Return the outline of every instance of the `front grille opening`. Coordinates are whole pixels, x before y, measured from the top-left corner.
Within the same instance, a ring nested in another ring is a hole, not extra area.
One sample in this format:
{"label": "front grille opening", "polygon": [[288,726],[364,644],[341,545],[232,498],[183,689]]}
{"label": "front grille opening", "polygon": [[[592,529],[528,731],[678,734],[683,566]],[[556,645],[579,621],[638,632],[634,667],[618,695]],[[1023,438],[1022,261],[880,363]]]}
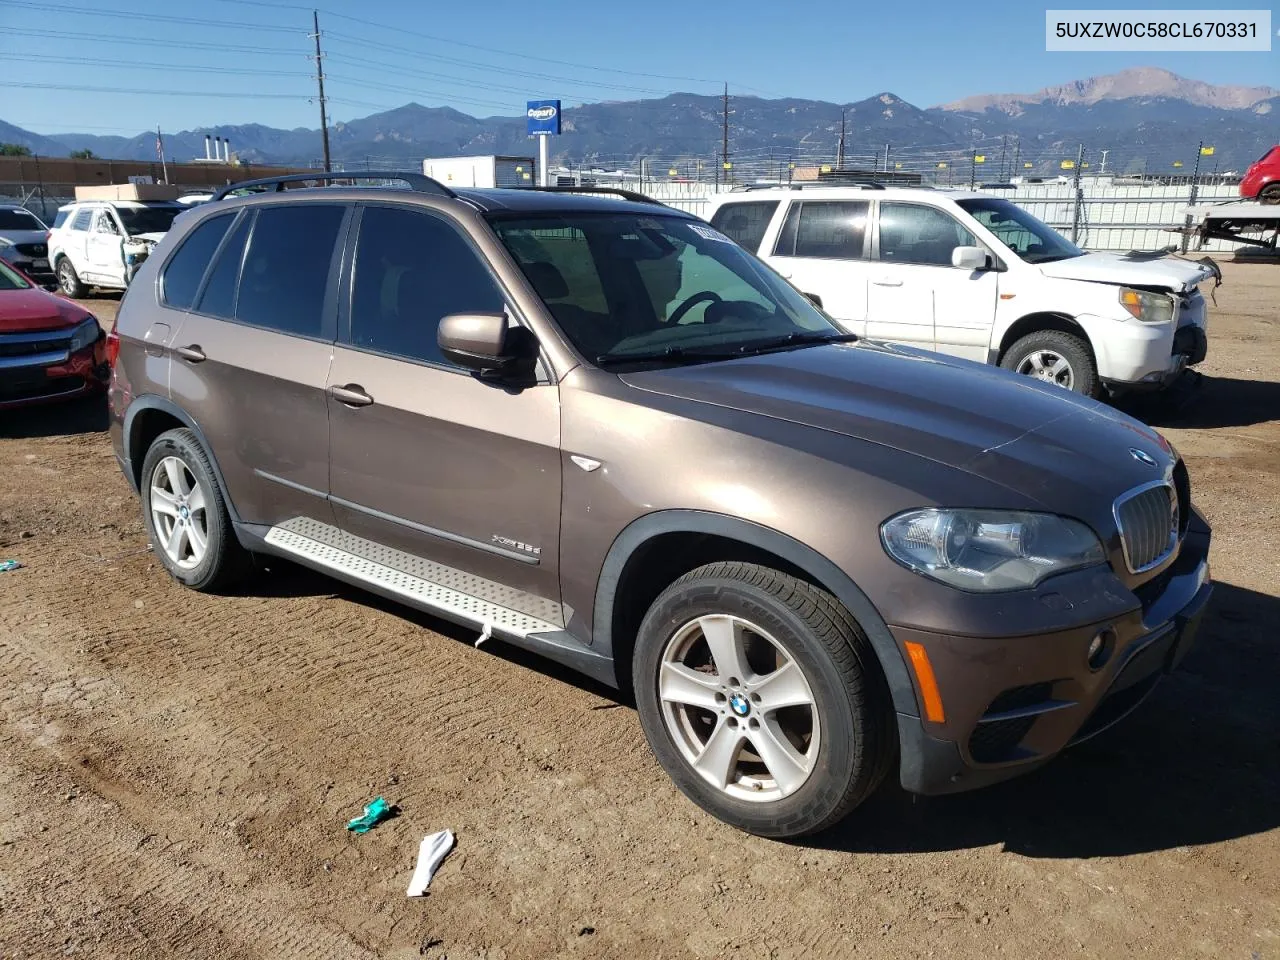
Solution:
{"label": "front grille opening", "polygon": [[[1115,511],[1128,567],[1134,573],[1142,572],[1157,565],[1171,553],[1176,543],[1178,531],[1173,522],[1173,514],[1177,501],[1176,491],[1166,484],[1160,483],[1132,493],[1117,502]],[[1179,516],[1178,523],[1179,528],[1183,519]]]}
{"label": "front grille opening", "polygon": [[1118,722],[1138,706],[1159,682],[1161,675],[1157,672],[1134,685],[1105,697],[1094,712],[1077,733],[1072,742],[1079,742],[1096,734]]}
{"label": "front grille opening", "polygon": [[[1022,741],[1030,731],[1038,717],[1034,715],[979,723],[969,738],[969,752],[974,761],[980,763],[995,763],[1012,759]],[[1052,684],[1047,682],[1010,688],[1000,694],[991,702],[984,716],[998,715],[1007,711],[1038,705],[1051,698]]]}

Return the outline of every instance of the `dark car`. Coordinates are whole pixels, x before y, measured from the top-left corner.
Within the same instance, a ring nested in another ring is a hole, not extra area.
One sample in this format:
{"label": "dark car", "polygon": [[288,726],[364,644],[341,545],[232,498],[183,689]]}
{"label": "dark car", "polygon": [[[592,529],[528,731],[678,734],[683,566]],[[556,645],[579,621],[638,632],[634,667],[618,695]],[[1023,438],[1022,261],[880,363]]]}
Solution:
{"label": "dark car", "polygon": [[43,290],[30,279],[4,262],[0,262],[0,409],[34,403],[71,399],[104,390],[109,378],[109,363],[103,333],[95,317],[77,303]]}
{"label": "dark car", "polygon": [[652,202],[540,190],[454,190],[408,175],[413,189],[330,187],[217,199],[184,215],[139,272],[121,307],[111,392],[112,434],[123,473],[141,494],[146,527],[169,574],[197,590],[216,590],[251,570],[250,553],[279,555],[537,652],[635,694],[641,723],[657,758],[686,795],[721,819],[764,836],[796,836],[827,827],[858,805],[891,770],[910,792],[937,793],[979,787],[1029,770],[1127,714],[1186,653],[1209,594],[1209,528],[1193,507],[1185,464],[1153,429],[1094,401],[989,366],[865,341],[843,333],[773,271],[703,221]]}
{"label": "dark car", "polygon": [[1280,145],[1275,145],[1249,167],[1240,184],[1240,193],[1243,198],[1254,199],[1266,204],[1280,204]]}

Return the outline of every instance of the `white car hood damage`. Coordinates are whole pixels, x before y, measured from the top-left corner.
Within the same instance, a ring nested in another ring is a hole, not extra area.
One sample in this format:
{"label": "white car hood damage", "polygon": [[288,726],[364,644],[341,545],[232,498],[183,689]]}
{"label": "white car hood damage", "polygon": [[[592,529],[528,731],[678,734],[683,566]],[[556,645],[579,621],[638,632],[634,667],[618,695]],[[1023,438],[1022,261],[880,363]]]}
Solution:
{"label": "white car hood damage", "polygon": [[1078,280],[1144,288],[1159,288],[1179,292],[1189,291],[1205,280],[1214,276],[1214,270],[1206,264],[1166,256],[1155,259],[1131,258],[1121,254],[1107,253],[1088,253],[1081,256],[1039,265],[1045,276],[1063,279]]}

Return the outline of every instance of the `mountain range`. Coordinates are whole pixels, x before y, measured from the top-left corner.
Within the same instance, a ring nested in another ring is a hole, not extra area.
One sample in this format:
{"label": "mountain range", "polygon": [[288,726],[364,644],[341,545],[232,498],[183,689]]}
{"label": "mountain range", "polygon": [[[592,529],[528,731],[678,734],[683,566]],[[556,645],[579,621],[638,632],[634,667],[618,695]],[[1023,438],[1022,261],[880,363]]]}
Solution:
{"label": "mountain range", "polygon": [[[1280,90],[1264,87],[1215,86],[1154,68],[1137,68],[1023,94],[980,95],[922,110],[887,91],[849,104],[796,98],[772,99],[735,95],[730,99],[730,157],[738,168],[835,157],[843,114],[850,163],[868,163],[889,145],[892,159],[918,169],[950,154],[951,164],[968,168],[968,151],[978,149],[993,166],[1004,149],[1010,170],[1015,156],[1034,167],[1024,173],[1056,173],[1062,159],[1074,157],[1079,143],[1094,162],[1107,149],[1109,169],[1119,172],[1171,173],[1173,160],[1182,160],[1189,173],[1199,141],[1215,146],[1213,167],[1240,170],[1280,138]],[[720,97],[677,93],[658,99],[594,103],[563,110],[563,137],[553,141],[553,157],[561,161],[617,167],[648,157],[651,164],[719,164],[723,116]],[[535,153],[522,117],[473,117],[453,109],[412,104],[330,126],[332,158],[348,167],[414,165],[425,156]],[[204,156],[204,135],[225,137],[242,162],[311,164],[320,156],[319,130],[246,124],[199,128],[165,135],[166,154],[179,160]],[[23,144],[39,155],[62,156],[84,148],[103,158],[149,160],[155,157],[155,135],[149,132],[130,138],[71,133],[43,136],[0,121],[0,142]]]}

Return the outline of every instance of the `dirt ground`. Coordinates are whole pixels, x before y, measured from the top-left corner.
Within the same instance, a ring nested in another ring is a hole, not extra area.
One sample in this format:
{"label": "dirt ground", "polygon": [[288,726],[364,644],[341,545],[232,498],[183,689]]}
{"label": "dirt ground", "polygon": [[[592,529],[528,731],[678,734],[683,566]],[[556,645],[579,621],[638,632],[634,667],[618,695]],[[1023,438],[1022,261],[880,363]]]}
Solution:
{"label": "dirt ground", "polygon": [[[633,708],[600,687],[496,642],[475,650],[470,633],[283,564],[230,598],[180,590],[149,555],[138,506],[114,463],[98,404],[0,415],[0,555],[26,565],[0,579],[0,957],[402,958],[685,957],[1151,957],[1280,958],[1280,264],[1229,263],[1211,320],[1211,349],[1201,378],[1165,400],[1127,406],[1164,430],[1188,460],[1197,503],[1214,525],[1215,598],[1197,645],[1182,668],[1125,724],[1026,778],[973,794],[913,800],[891,784],[835,832],[795,846],[753,838],[719,824],[681,797],[649,755]],[[404,897],[420,838],[448,826],[459,842],[421,901]],[[343,824],[379,793],[403,812],[364,837],[348,834]],[[105,298],[88,304],[108,323],[117,304]]]}

